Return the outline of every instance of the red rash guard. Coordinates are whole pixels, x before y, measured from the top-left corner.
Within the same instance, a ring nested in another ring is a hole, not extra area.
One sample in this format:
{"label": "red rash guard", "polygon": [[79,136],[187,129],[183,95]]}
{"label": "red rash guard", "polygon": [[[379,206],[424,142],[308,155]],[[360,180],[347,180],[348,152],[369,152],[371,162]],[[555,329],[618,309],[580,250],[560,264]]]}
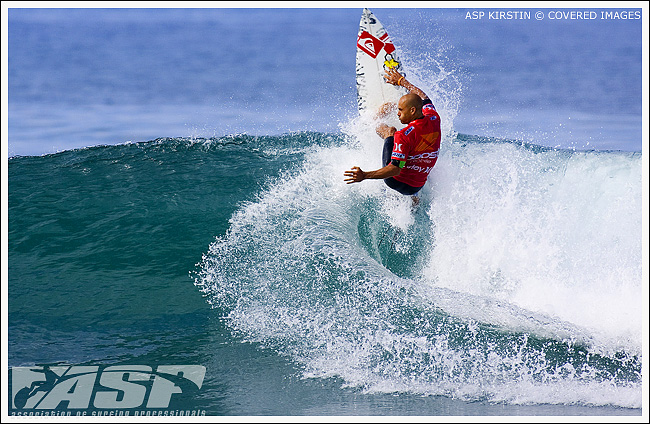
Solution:
{"label": "red rash guard", "polygon": [[422,108],[424,117],[412,121],[403,129],[394,134],[394,147],[390,160],[397,161],[402,169],[399,175],[393,178],[412,187],[421,187],[426,183],[429,173],[436,163],[441,140],[440,118],[431,102],[428,98]]}

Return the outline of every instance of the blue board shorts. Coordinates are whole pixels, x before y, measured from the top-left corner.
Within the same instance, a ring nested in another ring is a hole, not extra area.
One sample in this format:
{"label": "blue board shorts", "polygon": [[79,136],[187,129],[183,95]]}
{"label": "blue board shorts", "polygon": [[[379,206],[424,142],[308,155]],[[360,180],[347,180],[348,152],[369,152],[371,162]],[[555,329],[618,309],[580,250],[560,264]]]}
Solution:
{"label": "blue board shorts", "polygon": [[[384,179],[385,184],[389,187],[395,190],[404,195],[414,195],[420,191],[422,187],[414,187],[402,182],[396,180],[392,177]],[[390,136],[384,140],[384,144],[382,156],[382,161],[384,166],[387,166],[391,161],[391,157],[394,145],[394,137]],[[395,164],[397,167],[398,165],[396,162]]]}

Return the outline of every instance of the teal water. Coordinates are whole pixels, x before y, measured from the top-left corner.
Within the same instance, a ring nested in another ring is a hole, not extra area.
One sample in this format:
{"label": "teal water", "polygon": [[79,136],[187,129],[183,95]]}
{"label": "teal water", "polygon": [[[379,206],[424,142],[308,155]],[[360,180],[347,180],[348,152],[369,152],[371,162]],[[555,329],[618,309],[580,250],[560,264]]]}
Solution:
{"label": "teal water", "polygon": [[234,136],[209,139],[159,139],[141,143],[85,148],[37,157],[16,157],[9,160],[9,367],[52,364],[197,364],[207,367],[203,388],[183,406],[217,415],[635,415],[641,414],[641,354],[640,341],[641,239],[640,232],[641,154],[635,153],[557,150],[503,140],[457,135],[450,140],[418,208],[386,192],[381,183],[346,187],[341,176],[349,160],[372,163],[377,145],[342,134],[298,133],[279,136]]}

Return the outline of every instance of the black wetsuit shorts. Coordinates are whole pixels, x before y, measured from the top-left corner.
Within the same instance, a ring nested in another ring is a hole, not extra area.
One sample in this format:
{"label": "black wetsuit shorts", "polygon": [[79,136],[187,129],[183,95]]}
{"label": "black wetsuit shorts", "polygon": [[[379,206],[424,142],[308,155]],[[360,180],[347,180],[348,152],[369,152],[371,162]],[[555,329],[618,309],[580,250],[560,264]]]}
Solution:
{"label": "black wetsuit shorts", "polygon": [[[395,190],[404,195],[413,195],[420,191],[422,187],[414,187],[402,182],[395,180],[392,176],[383,180],[387,186]],[[392,153],[394,146],[394,138],[395,137],[391,136],[385,139],[384,144],[382,156],[382,161],[384,166],[386,166],[391,162],[398,167],[399,165],[398,161],[394,160],[391,161]]]}

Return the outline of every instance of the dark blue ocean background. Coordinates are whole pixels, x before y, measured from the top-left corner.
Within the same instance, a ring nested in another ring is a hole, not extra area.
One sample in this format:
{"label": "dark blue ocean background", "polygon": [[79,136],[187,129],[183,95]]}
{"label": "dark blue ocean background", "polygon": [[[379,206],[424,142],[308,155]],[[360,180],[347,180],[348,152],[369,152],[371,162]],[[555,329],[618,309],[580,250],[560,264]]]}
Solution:
{"label": "dark blue ocean background", "polygon": [[[356,116],[355,45],[361,9],[33,9],[8,9],[6,142],[8,238],[7,289],[8,366],[143,364],[148,366],[186,364],[206,366],[205,380],[197,396],[181,406],[211,415],[642,415],[642,326],[648,312],[642,296],[642,20],[632,19],[598,19],[554,19],[570,9],[541,9],[544,19],[505,20],[488,19],[488,9],[373,9],[397,45],[409,79],[428,92],[442,115],[444,135],[440,158],[414,212],[407,201],[386,191],[379,181],[346,186],[341,174],[352,166],[378,168],[380,141]],[[468,19],[468,11],[486,11],[482,19]]]}
{"label": "dark blue ocean background", "polygon": [[[9,115],[9,155],[35,155],[91,145],[144,141],[162,137],[211,137],[245,132],[258,135],[281,134],[293,131],[338,132],[338,125],[353,117],[356,111],[354,59],[359,10],[349,9],[11,9],[9,13],[8,67]],[[377,9],[378,18],[387,26],[411,70],[419,70],[423,78],[448,74],[439,89],[455,93],[457,115],[453,129],[461,133],[520,139],[544,145],[583,149],[641,151],[642,79],[641,20],[572,20],[568,19],[510,20],[466,19],[467,9]]]}

